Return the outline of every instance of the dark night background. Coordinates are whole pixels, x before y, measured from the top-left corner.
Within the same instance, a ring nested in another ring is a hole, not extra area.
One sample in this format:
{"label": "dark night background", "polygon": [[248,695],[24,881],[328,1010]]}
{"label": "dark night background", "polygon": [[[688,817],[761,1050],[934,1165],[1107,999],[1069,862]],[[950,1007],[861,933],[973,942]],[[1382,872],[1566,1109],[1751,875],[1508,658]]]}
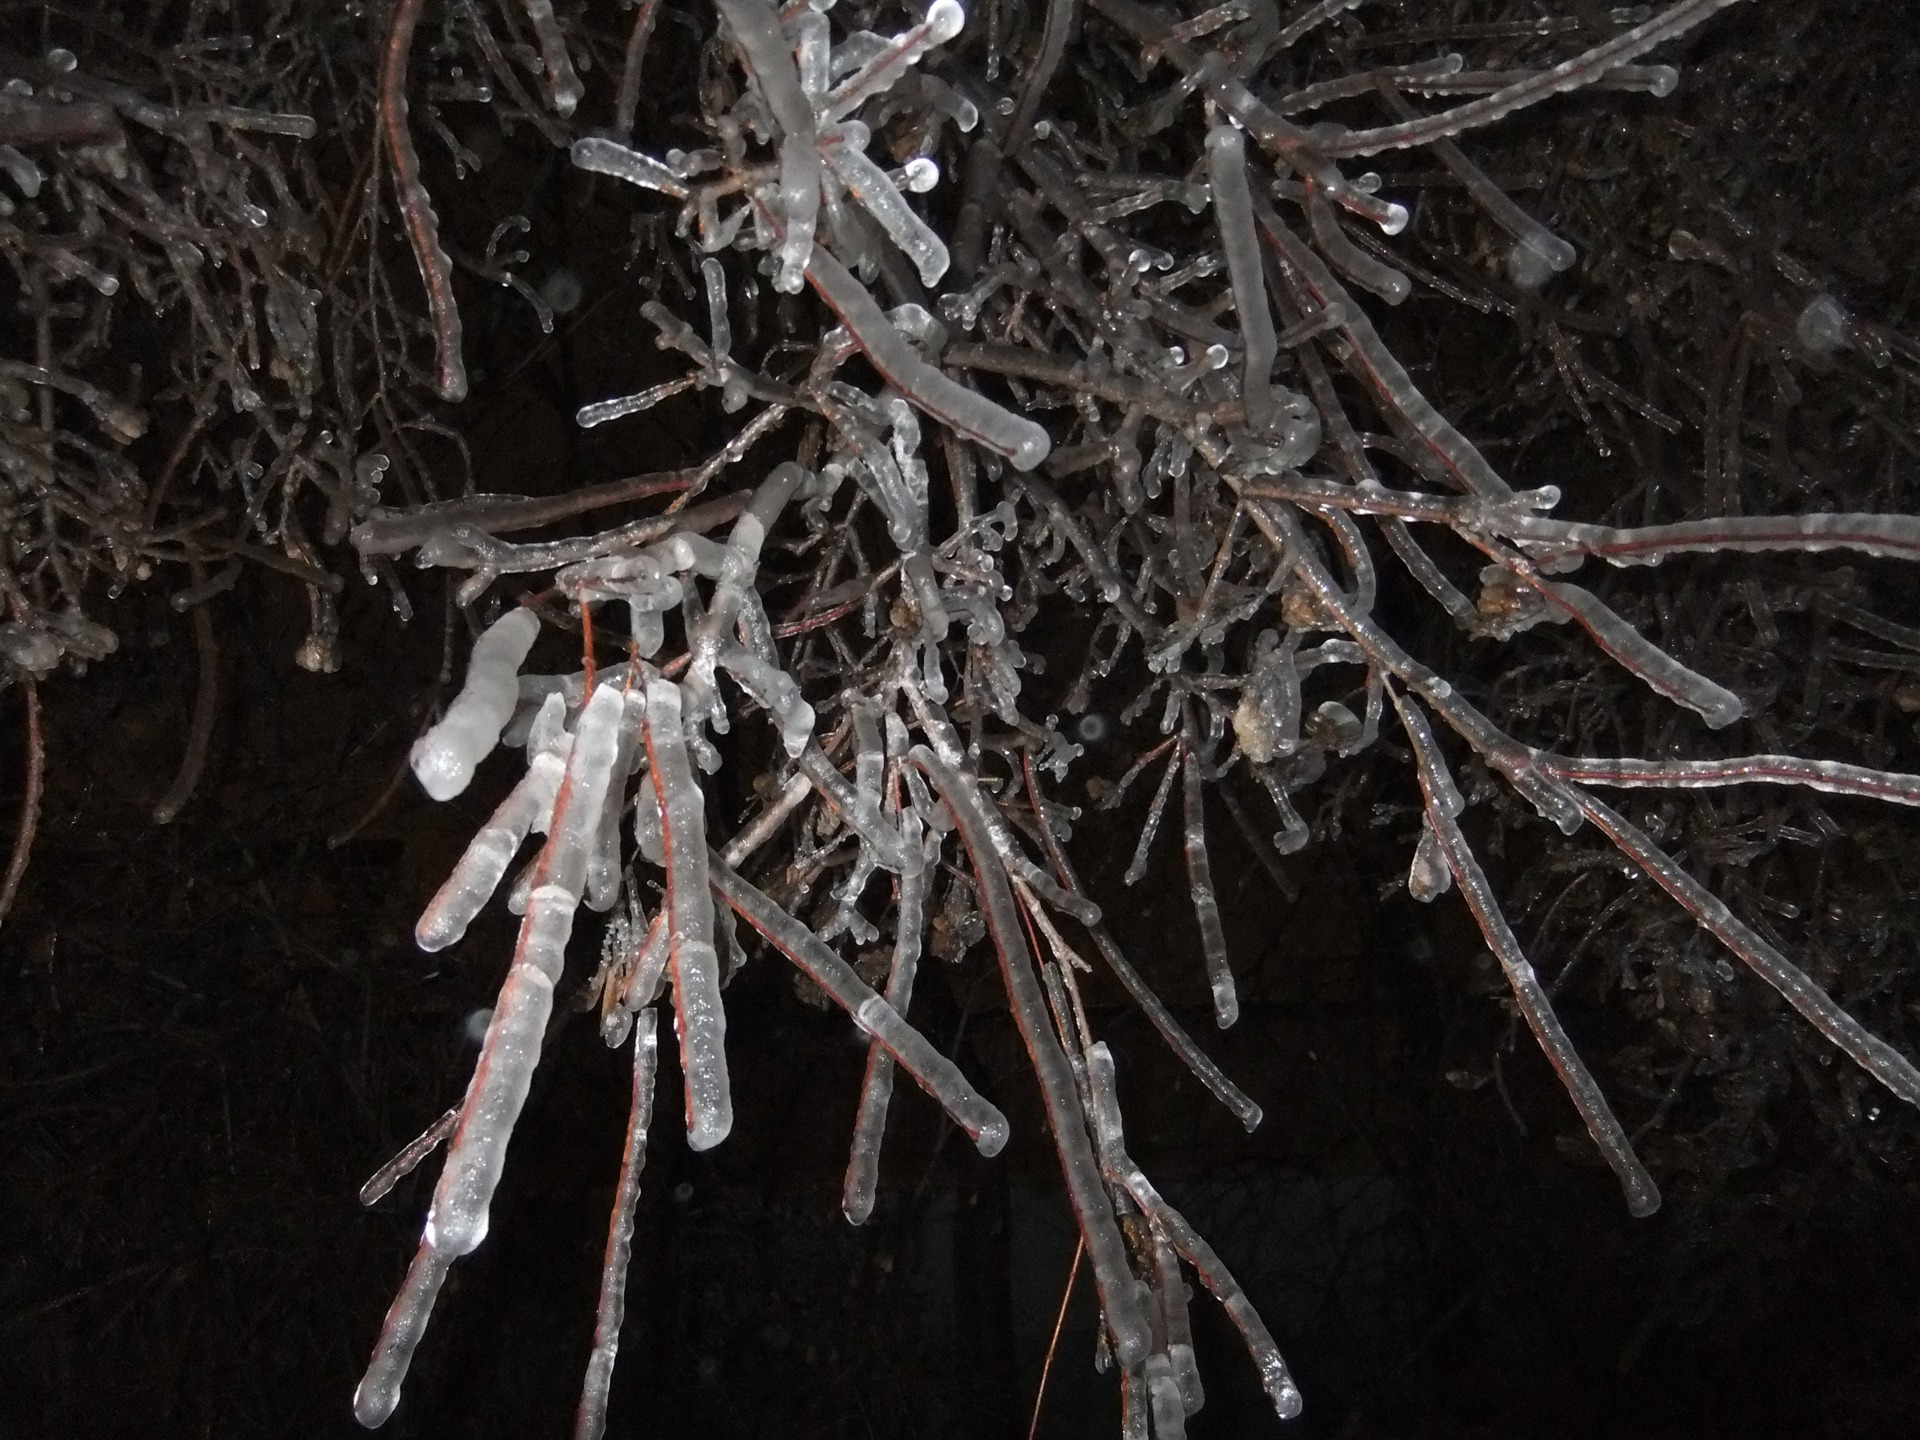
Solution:
{"label": "dark night background", "polygon": [[[149,823],[182,745],[194,690],[192,629],[154,594],[129,593],[114,616],[123,650],[85,675],[43,684],[49,787],[30,873],[0,939],[0,1437],[357,1435],[348,1402],[417,1235],[436,1161],[362,1211],[359,1183],[462,1093],[474,1054],[468,1018],[491,1003],[513,935],[496,907],[454,951],[426,958],[409,939],[417,912],[513,774],[499,755],[460,801],[434,807],[407,780],[373,814],[427,708],[441,695],[442,605],[431,585],[411,627],[350,588],[344,669],[310,676],[288,662],[305,624],[295,588],[252,574],[217,609],[223,699],[209,774],[178,823]],[[1205,1437],[1911,1436],[1920,1389],[1920,1232],[1913,1115],[1864,1099],[1864,1142],[1792,1083],[1743,1108],[1732,1084],[1690,1095],[1692,1133],[1722,1145],[1688,1167],[1651,1152],[1666,1208],[1633,1222],[1537,1052],[1476,980],[1478,941],[1455,896],[1423,909],[1403,891],[1410,811],[1368,823],[1407,789],[1402,763],[1377,755],[1348,775],[1338,832],[1283,863],[1288,892],[1255,861],[1223,810],[1209,810],[1243,1018],[1224,1036],[1211,1027],[1174,835],[1139,888],[1118,885],[1144,800],[1082,822],[1075,848],[1121,939],[1193,1032],[1267,1114],[1250,1137],[1181,1070],[1103,976],[1088,992],[1118,1058],[1132,1153],[1246,1284],[1307,1395],[1301,1421],[1275,1421],[1232,1327],[1203,1293],[1192,1308],[1208,1401],[1189,1433]],[[650,1143],[609,1434],[812,1437],[1024,1435],[1074,1245],[1051,1144],[992,970],[980,953],[925,969],[913,1017],[1012,1117],[1016,1139],[996,1162],[981,1161],[909,1086],[897,1092],[874,1220],[855,1231],[837,1209],[862,1054],[844,1017],[809,1005],[779,958],[758,954],[727,994],[738,1121],[725,1146],[697,1157],[683,1143],[676,1067],[665,1064]],[[1762,0],[1721,15],[1685,53],[1678,93],[1562,104],[1556,126],[1621,127],[1629,165],[1589,179],[1587,213],[1615,211],[1629,247],[1727,199],[1852,279],[1865,312],[1908,334],[1920,323],[1920,147],[1910,115],[1920,84],[1910,4]],[[387,1435],[570,1434],[625,1117],[628,1060],[566,1011],[518,1128],[486,1246],[454,1269]],[[551,156],[507,154],[455,201],[532,215],[532,248],[601,294],[544,344],[503,292],[478,297],[469,326],[477,395],[460,414],[486,489],[541,490],[628,473],[634,443],[700,448],[670,434],[577,435],[566,419],[581,401],[632,387],[636,322],[617,267],[625,214],[597,214]],[[1094,1371],[1092,1289],[1084,1272],[1069,1303],[1038,1433],[1052,1437],[1117,1435],[1116,1384]],[[1497,368],[1446,301],[1414,301],[1387,336],[1429,376]],[[1568,1019],[1602,1079],[1644,1039],[1645,1021],[1596,1006]],[[1912,886],[1920,832],[1896,816],[1883,829],[1909,887],[1887,889],[1897,963],[1915,968]],[[0,694],[0,816],[16,813],[23,735],[19,690]],[[1094,749],[1077,774],[1116,778],[1129,760],[1124,734]],[[1513,846],[1493,866],[1504,890],[1537,858]],[[1469,149],[1535,144],[1524,121]],[[597,918],[576,931],[575,966],[592,954]],[[1656,1107],[1637,1094],[1621,1105],[1630,1130]],[[1894,453],[1913,495],[1912,431]]]}

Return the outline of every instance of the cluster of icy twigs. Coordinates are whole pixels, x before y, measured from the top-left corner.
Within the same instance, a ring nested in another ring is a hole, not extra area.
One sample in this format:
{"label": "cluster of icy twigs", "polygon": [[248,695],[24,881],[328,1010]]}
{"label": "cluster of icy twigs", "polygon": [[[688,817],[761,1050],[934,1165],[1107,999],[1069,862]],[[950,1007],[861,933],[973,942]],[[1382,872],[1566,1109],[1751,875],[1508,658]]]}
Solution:
{"label": "cluster of icy twigs", "polygon": [[[1569,620],[1614,663],[1718,730],[1743,715],[1743,699],[1657,647],[1570,574],[1591,556],[1622,566],[1696,552],[1846,549],[1866,556],[1920,559],[1920,517],[1846,514],[1719,518],[1625,530],[1552,519],[1553,488],[1517,491],[1421,396],[1352,291],[1397,304],[1410,285],[1365,226],[1392,236],[1408,217],[1345,160],[1427,146],[1512,240],[1509,275],[1535,289],[1575,263],[1573,248],[1503,196],[1452,137],[1583,84],[1669,91],[1674,71],[1637,60],[1733,0],[1694,0],[1607,21],[1592,46],[1544,69],[1472,72],[1456,54],[1288,89],[1295,49],[1360,0],[1322,0],[1283,23],[1271,0],[1236,0],[1188,19],[1124,0],[1055,0],[1008,96],[994,42],[971,68],[935,53],[961,36],[960,7],[936,0],[895,35],[864,28],[876,6],[718,0],[720,39],[746,84],[703,89],[708,149],[651,153],[606,132],[574,142],[574,163],[676,201],[706,289],[705,335],[656,300],[646,312],[691,368],[685,381],[586,407],[582,424],[607,423],[694,388],[755,414],[707,465],[624,484],[623,497],[675,492],[667,513],[575,539],[519,544],[500,537],[552,514],[535,501],[490,495],[372,516],[353,533],[359,550],[467,570],[466,601],[506,574],[538,574],[603,637],[624,606],[628,662],[566,676],[520,675],[541,626],[534,608],[509,608],[476,641],[461,695],[415,751],[415,772],[436,799],[458,794],[503,736],[528,765],[418,924],[423,948],[452,945],[500,885],[530,831],[547,838],[509,888],[521,935],[465,1100],[368,1187],[373,1195],[451,1136],[421,1244],[355,1401],[364,1424],[387,1418],[450,1262],[480,1245],[511,1130],[530,1088],[578,904],[617,912],[598,977],[605,1039],[634,1044],[634,1100],[579,1431],[597,1435],[604,1416],[656,1065],[656,1006],[671,1003],[694,1148],[721,1143],[731,1124],[722,987],[744,957],[740,923],[807,973],[872,1040],[843,1203],[856,1224],[869,1213],[893,1072],[904,1069],[988,1155],[1007,1141],[1006,1119],[905,1019],[942,870],[963,874],[945,898],[982,920],[1042,1093],[1124,1388],[1127,1433],[1177,1436],[1201,1401],[1180,1262],[1227,1307],[1282,1417],[1302,1404],[1272,1338],[1223,1264],[1126,1155],[1111,1053],[1088,1026],[1066,924],[1080,927],[1169,1044],[1251,1129],[1260,1113],[1182,1031],[1114,944],[1063,850],[1073,812],[1046,797],[1079,752],[1054,725],[1021,713],[1021,630],[1046,604],[1079,603],[1096,618],[1083,669],[1061,706],[1074,714],[1136,641],[1143,680],[1123,719],[1160,704],[1163,735],[1112,795],[1163,759],[1132,879],[1179,782],[1191,889],[1219,1025],[1239,1010],[1206,852],[1204,788],[1241,764],[1272,797],[1283,851],[1308,838],[1290,795],[1375,741],[1390,710],[1410,742],[1426,813],[1408,884],[1424,900],[1458,885],[1530,1026],[1639,1215],[1660,1197],[1555,1016],[1463,835],[1447,750],[1469,751],[1568,834],[1588,822],[1821,1032],[1900,1098],[1920,1104],[1920,1075],[1593,789],[1778,784],[1920,805],[1920,778],[1775,754],[1698,761],[1563,757],[1515,739],[1393,638],[1374,615],[1379,546],[1469,633],[1497,637]],[[713,836],[702,779],[724,763],[716,736],[758,711],[785,752],[743,829]],[[797,370],[736,352],[732,320],[754,307],[762,278],[788,296],[811,289],[828,317]],[[448,376],[458,373],[458,324],[423,189],[410,179],[415,236]],[[1041,116],[1048,89],[1077,36],[1085,94],[1150,96],[1091,125]],[[532,4],[560,113],[585,98],[550,10]],[[727,467],[748,465],[786,424],[802,438],[751,487],[695,500]],[[1417,537],[1421,526],[1452,533],[1485,561],[1475,599]],[[891,930],[892,968],[879,994],[833,948]],[[945,239],[915,206],[947,166],[964,177]],[[1373,130],[1292,119],[1360,96],[1394,118]],[[627,816],[637,860],[664,875],[664,902],[649,916],[623,855]],[[1188,147],[1188,170],[1143,169],[1149,146]],[[655,7],[640,4],[626,60],[637,66]],[[1471,96],[1421,115],[1406,95]],[[1362,436],[1353,409],[1374,413],[1385,433]],[[899,169],[868,158],[882,135]]]}

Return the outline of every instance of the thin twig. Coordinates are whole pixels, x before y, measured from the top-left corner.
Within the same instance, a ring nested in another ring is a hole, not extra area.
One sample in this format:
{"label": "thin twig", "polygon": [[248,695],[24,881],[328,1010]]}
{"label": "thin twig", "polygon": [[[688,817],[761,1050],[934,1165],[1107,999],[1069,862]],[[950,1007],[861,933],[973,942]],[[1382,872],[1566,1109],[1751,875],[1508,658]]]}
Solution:
{"label": "thin twig", "polygon": [[37,829],[45,777],[45,753],[36,683],[30,676],[24,679],[27,713],[27,777],[13,851],[0,894],[0,925],[4,925],[27,867]]}
{"label": "thin twig", "polygon": [[1083,1236],[1077,1238],[1075,1251],[1038,1383],[1027,1440],[1035,1440],[1051,1368],[1053,1363],[1085,1249],[1085,1240]]}

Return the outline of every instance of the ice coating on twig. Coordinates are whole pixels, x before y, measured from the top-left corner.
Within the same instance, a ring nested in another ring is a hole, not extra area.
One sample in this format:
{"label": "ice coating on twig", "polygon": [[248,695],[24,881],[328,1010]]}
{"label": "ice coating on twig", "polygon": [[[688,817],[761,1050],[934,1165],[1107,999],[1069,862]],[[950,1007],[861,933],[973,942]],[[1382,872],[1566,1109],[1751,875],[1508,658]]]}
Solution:
{"label": "ice coating on twig", "polygon": [[1282,421],[1274,402],[1271,374],[1277,349],[1271,309],[1264,282],[1246,168],[1244,138],[1238,127],[1220,123],[1209,130],[1206,147],[1214,210],[1221,237],[1242,337],[1242,395],[1250,431],[1262,437],[1280,432]]}
{"label": "ice coating on twig", "polygon": [[435,800],[446,801],[464,792],[479,762],[495,748],[518,700],[517,674],[539,633],[539,619],[529,610],[515,607],[501,616],[475,641],[463,686],[443,718],[415,743],[409,762],[422,787]]}
{"label": "ice coating on twig", "polygon": [[785,38],[776,9],[765,0],[715,0],[750,72],[783,132],[780,144],[781,239],[775,251],[778,268],[774,280],[776,289],[793,294],[802,289],[814,240],[814,226],[819,207],[821,163],[818,152],[813,107],[801,86],[792,49]]}
{"label": "ice coating on twig", "polygon": [[1413,747],[1421,784],[1427,799],[1427,835],[1432,835],[1494,955],[1502,967],[1523,1017],[1561,1080],[1589,1132],[1619,1180],[1632,1215],[1643,1218],[1656,1212],[1661,1197],[1597,1084],[1572,1045],[1532,967],[1524,955],[1455,819],[1464,807],[1426,718],[1416,702],[1389,691]]}
{"label": "ice coating on twig", "polygon": [[1301,1412],[1304,1400],[1268,1330],[1237,1281],[1216,1254],[1173,1207],[1169,1206],[1126,1152],[1112,1053],[1103,1041],[1088,1048],[1086,1062],[1093,1117],[1103,1169],[1167,1235],[1171,1243],[1194,1268],[1202,1282],[1222,1304],[1247,1345],[1269,1399],[1281,1419],[1291,1419]]}
{"label": "ice coating on twig", "polygon": [[1182,770],[1183,842],[1192,900],[1201,931],[1203,955],[1217,1025],[1222,1029],[1230,1028],[1239,1017],[1239,1007],[1206,846],[1200,762],[1195,748],[1196,736],[1192,713],[1187,711],[1179,762]]}
{"label": "ice coating on twig", "polygon": [[1544,753],[1535,757],[1540,768],[1553,776],[1578,783],[1608,786],[1667,788],[1708,788],[1747,783],[1795,785],[1827,793],[1858,796],[1903,805],[1920,806],[1920,775],[1873,769],[1841,762],[1812,760],[1790,755],[1758,754],[1719,760],[1650,760],[1620,757],[1569,757]]}
{"label": "ice coating on twig", "polygon": [[704,796],[694,777],[684,735],[680,686],[657,675],[647,678],[646,750],[653,788],[660,807],[665,866],[667,873],[671,976],[685,1090],[689,1146],[696,1150],[710,1149],[724,1140],[732,1125],[731,1090],[725,1055],[725,1016],[713,930],[713,910],[709,887]]}
{"label": "ice coating on twig", "polygon": [[456,943],[493,894],[530,829],[546,830],[566,767],[574,736],[564,729],[565,702],[557,692],[544,699],[528,741],[529,769],[470,842],[460,860],[422,914],[415,931],[416,942],[423,951],[436,952]]}
{"label": "ice coating on twig", "polygon": [[1738,696],[1685,666],[1646,639],[1602,601],[1580,586],[1540,579],[1537,587],[1555,603],[1571,613],[1599,646],[1658,693],[1700,714],[1709,726],[1718,730],[1740,718],[1746,708]]}
{"label": "ice coating on twig", "polygon": [[1498,530],[1546,557],[1597,555],[1615,566],[1658,565],[1667,555],[1686,553],[1849,550],[1872,556],[1910,560],[1920,558],[1920,515],[1815,513],[1801,516],[1728,516],[1635,528],[1619,528],[1562,521],[1542,516],[1505,516],[1494,523]]}
{"label": "ice coating on twig", "polygon": [[1421,145],[1491,123],[1520,108],[1592,82],[1612,69],[1629,63],[1656,46],[1700,24],[1713,13],[1741,0],[1680,0],[1657,15],[1576,56],[1477,100],[1437,115],[1382,128],[1348,133],[1320,146],[1332,158],[1368,156],[1386,150]]}
{"label": "ice coating on twig", "polygon": [[471,1252],[486,1236],[491,1198],[498,1182],[507,1143],[531,1085],[579,893],[585,838],[595,823],[615,749],[620,697],[616,690],[601,689],[583,711],[554,823],[508,975],[499,995],[431,1203],[418,1254],[386,1320],[375,1353],[355,1398],[355,1416],[365,1425],[381,1424],[392,1412],[413,1351],[425,1329],[433,1301],[453,1259]]}
{"label": "ice coating on twig", "polygon": [[401,1286],[384,1319],[376,1350],[353,1396],[353,1416],[363,1427],[374,1428],[386,1423],[399,1403],[401,1388],[415,1351],[424,1334],[437,1296],[451,1267],[453,1256],[423,1244],[418,1250]]}
{"label": "ice coating on twig", "polygon": [[403,1178],[414,1169],[451,1134],[460,1112],[460,1107],[456,1105],[449,1108],[430,1126],[400,1151],[368,1180],[359,1193],[360,1203],[365,1206],[376,1204]]}
{"label": "ice coating on twig", "polygon": [[714,855],[711,870],[715,890],[743,918],[793,961],[870,1036],[887,1051],[972,1139],[982,1154],[991,1156],[1002,1150],[1010,1132],[1005,1116],[975,1090],[962,1073],[820,939]]}
{"label": "ice coating on twig", "polygon": [[1048,1021],[1006,879],[992,844],[976,793],[925,746],[916,746],[909,758],[931,778],[966,842],[1011,1007],[1041,1086],[1050,1124],[1097,1283],[1117,1358],[1127,1369],[1142,1363],[1151,1346],[1151,1334],[1143,1309],[1141,1289],[1128,1264],[1111,1205],[1100,1184],[1098,1170],[1067,1058]]}
{"label": "ice coating on twig", "polygon": [[808,264],[807,277],[882,375],[927,415],[1009,460],[1018,471],[1032,470],[1046,458],[1052,443],[1045,429],[964,387],[921,359],[903,335],[891,324],[865,287],[836,259],[823,250],[816,250]]}
{"label": "ice coating on twig", "polygon": [[[862,1224],[870,1216],[874,1203],[880,1151],[893,1084],[894,1062],[891,1053],[877,1041],[870,1045],[843,1188],[842,1211],[851,1224]],[[897,888],[896,940],[884,1000],[904,1017],[909,1007],[921,949],[921,939],[929,875],[925,867],[900,877]],[[908,811],[900,814],[901,829],[910,845],[920,843],[919,820]]]}
{"label": "ice coating on twig", "polygon": [[[652,189],[677,199],[686,199],[689,193],[686,181],[664,163],[617,141],[602,136],[589,136],[573,141],[570,152],[572,163],[578,168],[615,177],[644,188]],[[582,419],[582,425],[591,423]]]}
{"label": "ice coating on twig", "polygon": [[380,90],[380,116],[394,178],[395,195],[425,288],[436,340],[438,389],[442,398],[456,403],[466,397],[468,382],[462,351],[462,327],[452,288],[452,263],[440,241],[438,220],[420,175],[420,163],[410,130],[407,73],[412,41],[425,0],[397,0],[386,44]]}
{"label": "ice coating on twig", "polygon": [[629,1117],[603,1261],[601,1284],[593,1342],[574,1430],[575,1440],[598,1440],[604,1432],[608,1398],[624,1315],[631,1246],[657,1071],[658,1053],[656,1012],[649,1006],[635,1016],[633,1036],[633,1073]]}
{"label": "ice coating on twig", "polygon": [[539,860],[512,967],[498,999],[428,1216],[423,1244],[456,1256],[470,1253],[486,1237],[489,1205],[498,1181],[508,1140],[531,1085],[584,878],[587,841],[595,828],[617,746],[617,725],[624,706],[618,688],[599,687],[582,712],[548,843]]}
{"label": "ice coating on twig", "polygon": [[1569,787],[1573,803],[1652,879],[1694,917],[1697,922],[1774,989],[1811,1024],[1891,1092],[1909,1104],[1920,1105],[1920,1068],[1888,1043],[1871,1033],[1769,942],[1733,914],[1727,905],[1680,867],[1646,833],[1579,787]]}
{"label": "ice coating on twig", "polygon": [[[683,376],[582,407],[583,426],[635,415],[679,395],[717,430],[711,459],[678,471],[671,510],[523,544],[507,532],[667,493],[648,488],[547,511],[520,497],[473,497],[373,515],[362,551],[466,569],[465,600],[505,573],[546,573],[602,656],[615,644],[646,664],[601,666],[602,687],[631,683],[608,787],[642,772],[628,857],[612,799],[579,846],[590,904],[626,902],[596,974],[604,1040],[617,1045],[671,977],[696,1146],[719,1138],[710,1100],[724,1072],[723,964],[740,964],[736,911],[857,1019],[866,1065],[841,1199],[850,1221],[872,1214],[896,1046],[983,1149],[1002,1143],[1005,1121],[904,1019],[922,949],[964,949],[984,921],[1044,1098],[1119,1351],[1129,1433],[1177,1434],[1200,1398],[1179,1255],[1221,1294],[1282,1414],[1300,1399],[1244,1292],[1124,1155],[1109,1052],[1094,1042],[1061,914],[1086,922],[1109,969],[1197,1077],[1250,1128],[1261,1112],[1192,1042],[1121,951],[1066,857],[1077,812],[1062,799],[1091,763],[1141,829],[1129,879],[1141,878],[1178,783],[1186,877],[1217,1019],[1233,1016],[1223,847],[1205,828],[1225,804],[1280,892],[1297,893],[1279,860],[1340,823],[1320,785],[1335,760],[1373,749],[1388,700],[1411,716],[1425,807],[1405,881],[1423,902],[1460,887],[1525,1015],[1638,1210],[1656,1194],[1561,1031],[1460,829],[1461,792],[1504,782],[1562,830],[1610,823],[1579,786],[1697,787],[1755,782],[1916,804],[1920,783],[1891,771],[1763,754],[1716,761],[1559,756],[1530,748],[1526,723],[1462,698],[1374,572],[1381,538],[1450,625],[1488,645],[1552,618],[1576,619],[1597,640],[1540,630],[1531,639],[1589,680],[1619,671],[1720,725],[1746,703],[1639,635],[1610,590],[1563,583],[1581,559],[1648,564],[1685,553],[1850,550],[1871,560],[1920,558],[1913,516],[1737,516],[1620,528],[1553,519],[1560,497],[1518,450],[1511,482],[1430,400],[1367,317],[1418,285],[1496,313],[1520,311],[1595,439],[1629,411],[1673,434],[1683,427],[1585,363],[1587,313],[1519,294],[1574,262],[1571,247],[1515,207],[1450,139],[1453,124],[1577,85],[1668,88],[1673,72],[1624,59],[1712,11],[1710,0],[1672,7],[1634,38],[1548,71],[1472,69],[1452,54],[1350,72],[1347,28],[1332,69],[1297,45],[1353,0],[1326,0],[1287,17],[1267,0],[1176,11],[1119,0],[1052,0],[1032,17],[1016,70],[1002,6],[986,43],[913,67],[959,27],[959,9],[727,2],[698,89],[698,150],[672,150],[655,127],[631,147],[650,6],[635,20],[610,136],[571,140],[576,167],[639,185],[634,250],[649,319]],[[1514,243],[1503,280],[1418,260],[1400,232],[1414,199],[1441,204],[1443,166]],[[522,833],[567,822],[535,788],[483,828],[421,932],[446,944],[496,888]],[[1792,317],[1826,279],[1794,270],[1749,346],[1782,382],[1816,364],[1842,323],[1822,308],[1796,337]],[[1293,118],[1338,102],[1341,120],[1384,102],[1438,164],[1349,177],[1339,147],[1367,134]],[[1896,1060],[1704,904],[1698,913],[1875,1073],[1902,1080]],[[1812,608],[1894,647],[1883,655],[1826,644],[1821,659],[1907,672],[1912,639],[1810,563]],[[1738,505],[1737,459],[1709,460],[1706,500],[1649,494],[1650,520]],[[1678,651],[1749,686],[1742,642],[1717,636]],[[523,689],[528,709],[583,702],[585,677],[545,677]],[[1745,587],[1761,641],[1784,606],[1756,582]],[[1411,114],[1406,94],[1468,97],[1438,118]],[[1457,787],[1448,774],[1439,727],[1473,756]],[[530,917],[552,898],[531,870],[515,888]],[[957,169],[964,177],[954,205],[916,199]],[[600,1328],[582,1424],[605,1382]],[[665,871],[668,904],[650,919],[640,901]],[[885,997],[864,983],[891,940]],[[1736,383],[1722,434],[1744,435]],[[1036,978],[1023,925],[1049,947]],[[529,748],[549,787],[563,760]],[[206,281],[181,255],[190,307]],[[780,741],[740,723],[762,710]],[[1089,633],[1053,622],[1072,605]]]}

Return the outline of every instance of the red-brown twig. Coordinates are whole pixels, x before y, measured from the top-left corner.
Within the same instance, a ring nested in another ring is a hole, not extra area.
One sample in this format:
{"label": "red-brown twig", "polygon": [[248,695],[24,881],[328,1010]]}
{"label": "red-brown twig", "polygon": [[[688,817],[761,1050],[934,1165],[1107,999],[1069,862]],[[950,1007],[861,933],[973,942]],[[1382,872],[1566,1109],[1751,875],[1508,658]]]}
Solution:
{"label": "red-brown twig", "polygon": [[379,101],[379,116],[394,173],[395,198],[425,286],[437,346],[437,387],[442,399],[458,402],[467,396],[467,378],[461,351],[461,324],[451,285],[451,262],[439,240],[438,222],[421,179],[419,160],[408,125],[407,73],[413,36],[425,0],[397,0],[384,52]]}
{"label": "red-brown twig", "polygon": [[1028,1440],[1035,1440],[1051,1368],[1055,1356],[1085,1248],[1085,1238],[1079,1236],[1061,1302],[1039,1379],[1028,1434]]}

